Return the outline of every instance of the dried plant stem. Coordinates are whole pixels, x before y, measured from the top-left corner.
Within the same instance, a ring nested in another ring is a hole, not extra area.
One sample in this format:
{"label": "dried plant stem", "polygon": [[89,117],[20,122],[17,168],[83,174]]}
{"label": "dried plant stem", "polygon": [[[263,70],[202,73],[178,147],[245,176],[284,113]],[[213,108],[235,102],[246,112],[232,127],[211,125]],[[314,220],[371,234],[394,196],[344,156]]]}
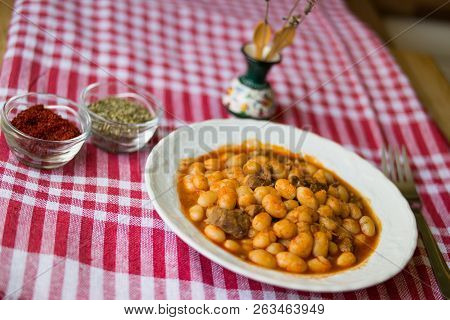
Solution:
{"label": "dried plant stem", "polygon": [[[268,43],[270,41],[271,33],[271,29],[268,22],[269,8],[269,0],[264,0],[266,1],[266,5],[264,21],[266,28],[264,29],[264,33],[263,38],[267,40],[262,47],[259,53],[257,58],[260,59],[262,56],[264,48]],[[269,35],[266,34],[269,33]]]}
{"label": "dried plant stem", "polygon": [[256,59],[261,59],[263,50],[266,45],[270,42],[271,32],[272,34],[271,29],[269,25],[264,23],[262,20],[261,22],[259,22],[255,29],[253,39],[254,47],[255,45],[254,55]]}
{"label": "dried plant stem", "polygon": [[309,14],[312,10],[316,4],[317,2],[317,0],[308,0],[304,10],[304,14],[305,16]]}
{"label": "dried plant stem", "polygon": [[306,5],[305,6],[303,14],[300,14],[299,16],[298,23],[297,27],[304,22],[304,21],[306,17],[312,10],[317,3],[317,0],[308,0]]}
{"label": "dried plant stem", "polygon": [[265,58],[266,61],[270,61],[276,54],[280,52],[283,48],[292,44],[293,39],[295,35],[296,25],[292,25],[288,24],[278,31],[275,34],[272,46],[269,52]]}
{"label": "dried plant stem", "polygon": [[290,19],[294,13],[294,12],[298,6],[301,0],[296,0],[296,1],[293,6],[289,12],[287,17],[285,18],[287,22],[288,23]]}
{"label": "dried plant stem", "polygon": [[312,10],[317,3],[317,0],[308,0],[304,8],[303,13],[296,15],[293,14],[300,2],[300,0],[296,0],[288,15],[286,24],[278,31],[275,34],[271,49],[265,58],[266,62],[270,60],[284,48],[292,44],[295,32],[299,25],[304,21],[306,17]]}
{"label": "dried plant stem", "polygon": [[267,24],[268,24],[269,7],[269,1],[271,0],[265,0],[266,2],[265,14],[264,23]]}
{"label": "dried plant stem", "polygon": [[253,37],[253,41],[255,48],[254,56],[257,60],[262,58],[263,51],[265,47],[269,42],[271,37],[272,32],[269,23],[268,25],[269,4],[269,0],[265,0],[266,2],[266,7],[264,21],[261,21],[255,28]]}

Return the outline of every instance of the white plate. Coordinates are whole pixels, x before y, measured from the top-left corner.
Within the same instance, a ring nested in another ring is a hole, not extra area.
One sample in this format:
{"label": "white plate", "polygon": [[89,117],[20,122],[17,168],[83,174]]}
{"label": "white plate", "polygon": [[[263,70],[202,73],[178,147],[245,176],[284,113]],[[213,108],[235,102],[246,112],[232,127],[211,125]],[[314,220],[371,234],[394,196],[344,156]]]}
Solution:
{"label": "white plate", "polygon": [[[255,280],[282,287],[307,291],[328,292],[355,290],[375,285],[392,277],[403,269],[411,257],[415,249],[417,240],[416,222],[408,204],[397,189],[381,172],[368,162],[337,144],[320,136],[288,126],[252,120],[228,119],[230,120],[214,120],[197,123],[177,130],[159,142],[152,151],[147,160],[145,174],[145,183],[154,206],[160,216],[181,239],[205,256],[230,270]],[[333,171],[359,191],[370,203],[375,213],[381,221],[382,229],[378,246],[366,262],[350,270],[325,276],[298,275],[262,268],[242,261],[210,241],[187,219],[181,211],[176,188],[176,173],[180,158],[199,156],[226,144],[239,144],[248,138],[254,138],[298,152],[300,147],[302,153],[311,155],[317,159],[327,168]],[[304,138],[304,144],[299,145]]]}

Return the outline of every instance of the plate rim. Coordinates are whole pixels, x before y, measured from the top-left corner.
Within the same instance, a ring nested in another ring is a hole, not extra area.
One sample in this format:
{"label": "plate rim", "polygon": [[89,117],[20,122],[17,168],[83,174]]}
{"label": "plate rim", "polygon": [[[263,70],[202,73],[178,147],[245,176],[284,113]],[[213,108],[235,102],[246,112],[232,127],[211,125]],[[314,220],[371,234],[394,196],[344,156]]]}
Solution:
{"label": "plate rim", "polygon": [[[392,272],[380,273],[380,276],[372,281],[368,280],[362,285],[359,283],[348,283],[344,286],[322,288],[319,282],[317,286],[309,284],[307,287],[301,285],[301,281],[289,283],[279,283],[276,278],[267,277],[258,273],[250,273],[242,270],[237,261],[241,261],[246,264],[259,269],[269,270],[278,273],[292,275],[292,274],[278,270],[272,270],[249,264],[243,261],[213,243],[212,245],[218,248],[228,255],[234,257],[236,261],[230,262],[217,255],[206,247],[200,246],[187,234],[176,225],[161,206],[151,184],[149,170],[151,163],[151,159],[159,148],[170,139],[175,136],[180,128],[177,128],[158,142],[147,157],[144,173],[144,182],[151,201],[158,215],[169,227],[177,236],[193,249],[214,262],[231,271],[248,278],[264,283],[279,287],[310,292],[346,292],[371,287],[386,281],[390,279],[402,271],[411,259],[417,246],[418,233],[416,221],[414,215],[407,202],[395,185],[386,177],[380,171],[377,167],[354,152],[353,152],[336,142],[309,131],[307,135],[313,135],[317,139],[324,140],[329,143],[340,149],[349,157],[354,157],[370,166],[379,173],[384,183],[388,183],[397,194],[397,199],[407,205],[405,209],[409,210],[410,215],[409,222],[411,225],[411,238],[409,244],[409,250],[405,254],[398,268]],[[262,126],[263,121],[247,119],[229,119],[214,119],[202,121],[190,124],[189,126],[194,128],[214,123],[219,124],[235,124],[238,122]],[[293,275],[298,279],[319,279],[334,275],[333,273],[328,275]],[[293,126],[271,122],[265,122],[270,125],[275,126],[288,127],[301,133],[305,131]],[[353,269],[362,268],[375,253],[375,251],[362,263],[354,267]],[[183,217],[185,216],[178,207],[173,209],[180,212]],[[338,272],[335,274],[340,274],[344,272]],[[191,223],[187,218],[186,222]]]}

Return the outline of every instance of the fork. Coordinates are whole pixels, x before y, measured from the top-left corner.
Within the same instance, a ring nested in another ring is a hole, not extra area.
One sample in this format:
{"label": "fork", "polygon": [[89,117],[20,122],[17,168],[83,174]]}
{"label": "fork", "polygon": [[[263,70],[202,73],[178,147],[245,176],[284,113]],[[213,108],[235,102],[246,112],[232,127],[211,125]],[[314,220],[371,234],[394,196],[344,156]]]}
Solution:
{"label": "fork", "polygon": [[397,187],[408,202],[414,214],[419,232],[421,236],[429,258],[431,266],[442,294],[448,300],[450,296],[450,276],[449,269],[443,257],[427,223],[421,211],[421,201],[417,192],[413,178],[413,174],[409,162],[405,147],[403,145],[401,153],[397,148],[393,149],[390,145],[387,150],[383,146],[382,153],[382,169],[384,173]]}

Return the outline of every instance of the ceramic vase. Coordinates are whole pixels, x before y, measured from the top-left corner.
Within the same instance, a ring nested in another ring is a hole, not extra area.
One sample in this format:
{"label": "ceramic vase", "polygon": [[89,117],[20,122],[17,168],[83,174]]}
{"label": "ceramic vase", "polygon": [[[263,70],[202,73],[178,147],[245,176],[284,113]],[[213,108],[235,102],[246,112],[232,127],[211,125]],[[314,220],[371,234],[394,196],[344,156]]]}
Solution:
{"label": "ceramic vase", "polygon": [[276,106],[274,93],[270,85],[266,79],[269,71],[276,64],[280,63],[281,59],[280,54],[270,61],[264,61],[253,58],[253,44],[247,44],[242,47],[242,52],[247,62],[247,69],[246,73],[232,80],[222,99],[222,103],[229,112],[238,117],[242,118],[267,119],[273,116],[276,110]]}

